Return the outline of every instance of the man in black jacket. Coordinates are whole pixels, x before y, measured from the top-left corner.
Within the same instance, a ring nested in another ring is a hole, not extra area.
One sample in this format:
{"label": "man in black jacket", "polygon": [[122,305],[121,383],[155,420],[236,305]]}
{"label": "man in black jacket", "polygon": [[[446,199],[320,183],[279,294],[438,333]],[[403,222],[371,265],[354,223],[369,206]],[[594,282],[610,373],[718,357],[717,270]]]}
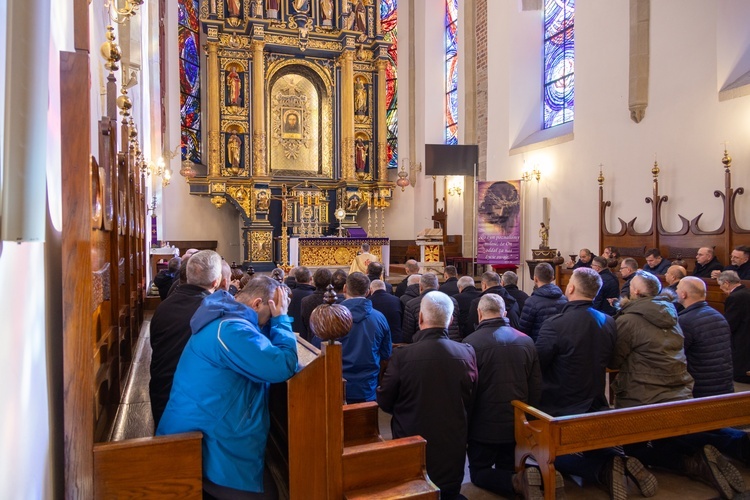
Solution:
{"label": "man in black jacket", "polygon": [[405,266],[406,277],[398,284],[395,290],[395,296],[400,297],[406,292],[408,284],[408,280],[411,275],[419,273],[419,265],[416,260],[410,259],[406,261]]}
{"label": "man in black jacket", "polygon": [[394,350],[377,391],[377,402],[383,411],[392,414],[391,426],[393,438],[420,435],[426,439],[426,468],[430,478],[440,489],[442,500],[464,499],[460,492],[464,472],[468,427],[468,415],[477,387],[478,375],[474,350],[470,345],[451,341],[447,336],[447,329],[453,315],[453,303],[447,295],[434,290],[423,297],[419,318],[419,330],[414,338],[414,343]]}
{"label": "man in black jacket", "polygon": [[418,274],[411,274],[407,280],[407,285],[406,289],[399,298],[402,302],[405,307],[408,302],[420,294],[419,287],[420,280],[422,275]]}
{"label": "man in black jacket", "polygon": [[456,296],[459,292],[457,282],[458,282],[456,266],[446,266],[444,272],[444,283],[440,285],[439,290],[447,295],[452,296]]}
{"label": "man in black jacket", "polygon": [[332,273],[327,268],[318,268],[313,275],[313,282],[315,289],[313,293],[304,297],[301,303],[300,314],[303,326],[300,336],[309,342],[313,341],[309,326],[310,316],[315,308],[323,303],[323,296],[332,279]]}
{"label": "man in black jacket", "polygon": [[727,295],[724,306],[724,315],[730,327],[733,364],[734,380],[743,383],[750,383],[750,344],[750,290],[741,283],[740,278],[735,271],[723,271],[717,279],[720,289]]}
{"label": "man in black jacket", "polygon": [[613,302],[619,297],[620,291],[619,282],[616,276],[608,269],[606,259],[602,257],[595,257],[592,261],[591,268],[598,272],[602,282],[602,286],[597,295],[593,301],[593,307],[597,310],[601,311],[608,315],[613,316],[616,312]]}
{"label": "man in black jacket", "polygon": [[563,306],[567,303],[567,299],[560,288],[554,282],[554,270],[549,263],[543,262],[536,265],[534,272],[535,289],[527,301],[521,313],[519,330],[527,334],[535,341],[543,323],[546,319],[559,313]]}
{"label": "man in black jacket", "polygon": [[458,281],[459,293],[454,297],[459,305],[459,331],[462,338],[466,337],[473,329],[473,325],[469,325],[470,319],[470,310],[472,301],[481,296],[481,291],[477,290],[474,279],[469,276],[463,276]]}
{"label": "man in black jacket", "polygon": [[304,325],[301,312],[302,300],[306,297],[310,295],[315,291],[315,287],[309,283],[313,280],[309,269],[305,266],[300,266],[294,269],[294,276],[296,279],[296,286],[292,291],[292,297],[289,306],[288,315],[293,318],[292,330],[304,338],[307,338],[307,332]]}
{"label": "man in black jacket", "polygon": [[632,258],[625,258],[620,265],[620,272],[624,282],[621,288],[620,293],[620,297],[630,298],[630,284],[631,280],[635,277],[635,273],[638,269],[638,264],[636,260]]}
{"label": "man in black jacket", "polygon": [[383,282],[385,291],[390,294],[393,294],[393,289],[392,285],[384,280],[384,265],[379,262],[370,262],[367,267],[367,276],[371,283],[374,281],[379,280]]}
{"label": "man in black jacket", "polygon": [[517,284],[518,282],[518,275],[512,271],[505,271],[501,277],[501,284],[510,295],[515,298],[518,305],[519,315],[519,319],[522,311],[529,296],[526,292],[518,288]]}
{"label": "man in black jacket", "polygon": [[[725,267],[723,271],[735,271],[737,274],[740,280],[750,280],[750,246],[737,246],[732,250],[730,257],[731,264]],[[718,272],[712,273],[712,277],[717,277]]]}
{"label": "man in black jacket", "polygon": [[[541,392],[541,376],[538,358],[533,341],[526,335],[510,327],[505,315],[505,305],[503,299],[495,294],[485,294],[478,303],[479,324],[477,330],[462,341],[474,347],[479,375],[479,384],[469,423],[468,456],[471,481],[477,486],[501,495],[512,496],[514,492],[512,480],[515,468],[514,411],[510,401],[517,399],[534,406],[538,404]],[[558,476],[560,487],[564,485],[562,477]]]}
{"label": "man in black jacket", "polygon": [[191,335],[190,320],[204,298],[214,292],[221,282],[222,259],[218,254],[210,250],[205,250],[191,255],[186,267],[186,283],[180,286],[158,306],[151,320],[149,338],[152,350],[150,369],[149,393],[153,418],[156,429],[169,399],[175,371],[184,348]]}
{"label": "man in black jacket", "polygon": [[370,294],[368,298],[372,303],[374,309],[382,313],[385,317],[389,325],[391,333],[391,339],[394,344],[403,342],[402,329],[403,309],[403,305],[399,298],[391,294],[386,291],[384,282],[381,280],[375,280],[370,283]]}
{"label": "man in black jacket", "polygon": [[[438,276],[432,273],[425,273],[420,277],[419,288],[420,295],[407,302],[404,310],[402,328],[402,341],[408,343],[413,342],[413,337],[419,329],[419,324],[418,319],[421,306],[421,302],[426,294],[432,291],[437,291],[438,285]],[[455,298],[449,297],[453,305],[452,320],[448,328],[448,336],[450,339],[460,341],[458,310],[458,304]],[[406,297],[406,294],[401,298]]]}
{"label": "man in black jacket", "polygon": [[160,299],[163,301],[167,298],[169,291],[174,281],[179,280],[179,273],[181,262],[181,257],[174,257],[169,260],[167,269],[161,271],[154,277],[153,282],[159,292]]}
{"label": "man in black jacket", "polygon": [[696,257],[696,265],[692,276],[703,278],[711,278],[713,271],[723,271],[723,265],[719,262],[714,253],[714,249],[710,247],[701,247],[698,251]]}
{"label": "man in black jacket", "polygon": [[[502,297],[506,305],[507,317],[512,328],[519,328],[520,310],[516,300],[501,286],[501,281],[500,277],[496,272],[484,272],[481,279],[482,295],[490,293],[496,294]],[[469,328],[468,333],[473,332],[478,321],[477,307],[478,309],[479,298],[475,298],[471,303],[469,315]]]}

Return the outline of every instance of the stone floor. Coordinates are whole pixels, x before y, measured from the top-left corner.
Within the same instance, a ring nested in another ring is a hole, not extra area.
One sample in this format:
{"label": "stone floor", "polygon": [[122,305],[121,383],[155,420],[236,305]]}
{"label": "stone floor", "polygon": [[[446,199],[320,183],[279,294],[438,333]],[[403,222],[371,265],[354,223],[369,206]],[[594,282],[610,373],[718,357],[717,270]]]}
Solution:
{"label": "stone floor", "polygon": [[[119,440],[153,435],[153,421],[151,416],[148,389],[150,356],[149,331],[151,313],[148,312],[141,331],[134,363],[126,387],[121,405],[116,418],[111,440]],[[703,500],[719,498],[717,493],[710,487],[682,476],[656,470],[655,474],[659,482],[659,493],[653,498],[659,500]],[[573,479],[565,477],[566,495],[569,500],[605,500],[609,498],[607,493],[593,485],[579,486]],[[465,471],[464,482],[461,493],[471,500],[484,500],[499,499],[504,497],[476,487],[471,483],[467,467]],[[391,439],[390,416],[380,410],[379,424],[382,436],[386,439]],[[746,485],[750,486],[750,469],[739,467],[743,473]],[[641,497],[637,491],[631,487],[631,497],[636,498]],[[738,386],[737,390],[750,390],[750,385]]]}

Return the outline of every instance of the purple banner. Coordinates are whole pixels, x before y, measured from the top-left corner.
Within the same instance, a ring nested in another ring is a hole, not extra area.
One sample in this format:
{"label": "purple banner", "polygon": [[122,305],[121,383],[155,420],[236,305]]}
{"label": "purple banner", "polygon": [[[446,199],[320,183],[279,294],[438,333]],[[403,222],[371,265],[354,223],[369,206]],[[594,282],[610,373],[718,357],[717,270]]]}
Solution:
{"label": "purple banner", "polygon": [[151,245],[153,246],[157,246],[158,244],[157,231],[157,217],[153,215],[151,217]]}
{"label": "purple banner", "polygon": [[520,264],[520,233],[521,213],[520,180],[513,181],[478,182],[477,197],[478,209],[477,232],[477,264]]}

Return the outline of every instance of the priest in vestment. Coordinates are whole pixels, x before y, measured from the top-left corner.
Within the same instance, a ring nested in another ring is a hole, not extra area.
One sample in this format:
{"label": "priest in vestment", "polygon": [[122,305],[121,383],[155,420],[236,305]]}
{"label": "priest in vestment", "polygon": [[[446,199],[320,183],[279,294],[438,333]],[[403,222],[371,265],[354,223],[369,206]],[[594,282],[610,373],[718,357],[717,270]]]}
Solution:
{"label": "priest in vestment", "polygon": [[351,265],[349,273],[360,272],[366,275],[368,265],[372,262],[378,262],[378,257],[370,253],[370,245],[367,243],[362,243],[360,251],[353,261]]}

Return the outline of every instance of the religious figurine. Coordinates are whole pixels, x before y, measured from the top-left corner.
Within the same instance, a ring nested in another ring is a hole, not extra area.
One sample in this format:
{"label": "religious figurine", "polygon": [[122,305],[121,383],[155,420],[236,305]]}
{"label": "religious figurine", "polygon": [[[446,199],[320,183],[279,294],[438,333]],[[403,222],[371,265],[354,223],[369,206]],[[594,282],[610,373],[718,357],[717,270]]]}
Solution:
{"label": "religious figurine", "polygon": [[364,172],[366,164],[369,146],[362,141],[362,139],[357,139],[355,146],[356,151],[355,154],[355,167],[358,172]]}
{"label": "religious figurine", "polygon": [[241,10],[241,0],[227,0],[227,5],[230,17],[240,18]]}
{"label": "religious figurine", "polygon": [[366,32],[367,24],[366,14],[366,10],[362,0],[358,0],[357,5],[355,11],[356,25],[356,29],[364,33]]}
{"label": "religious figurine", "polygon": [[308,9],[308,0],[293,0],[293,6],[296,12],[306,12]]}
{"label": "religious figurine", "polygon": [[355,84],[355,114],[362,115],[366,115],[367,109],[367,90],[364,84],[361,80],[357,80]]}
{"label": "religious figurine", "polygon": [[267,0],[266,7],[266,14],[267,18],[273,19],[277,19],[278,15],[279,1],[277,0]]}
{"label": "religious figurine", "polygon": [[548,239],[549,241],[549,229],[544,222],[540,222],[539,237],[541,238],[540,249],[549,249]]}
{"label": "religious figurine", "polygon": [[253,0],[253,16],[257,18],[262,18],[263,12],[263,0]]}
{"label": "religious figurine", "polygon": [[346,8],[342,15],[342,29],[351,30],[353,29],[355,21],[355,15],[354,8],[352,0],[348,0],[346,4]]}
{"label": "religious figurine", "polygon": [[229,99],[228,100],[230,105],[237,106],[241,106],[241,79],[239,75],[233,66],[230,71],[226,77],[226,83],[228,95]]}
{"label": "religious figurine", "polygon": [[241,148],[241,138],[233,131],[227,142],[227,158],[229,162],[233,169],[239,170],[240,166]]}
{"label": "religious figurine", "polygon": [[323,22],[322,24],[325,26],[331,26],[333,17],[333,0],[320,0],[320,5]]}
{"label": "religious figurine", "polygon": [[217,4],[216,5],[216,0],[210,0],[209,7],[209,13],[213,15],[214,14],[216,14]]}
{"label": "religious figurine", "polygon": [[354,195],[348,200],[347,211],[349,211],[350,212],[359,210],[360,200],[359,196],[355,195]]}
{"label": "religious figurine", "polygon": [[257,196],[256,210],[261,211],[268,211],[269,209],[270,202],[267,191],[260,191]]}

